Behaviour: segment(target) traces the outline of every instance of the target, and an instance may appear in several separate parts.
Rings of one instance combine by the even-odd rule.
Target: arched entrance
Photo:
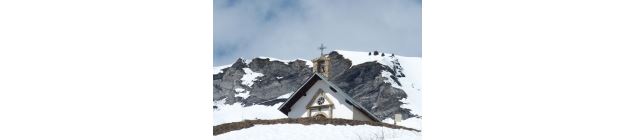
[[[327,118],[325,114],[321,113],[314,115],[313,117],[317,119],[326,119]]]

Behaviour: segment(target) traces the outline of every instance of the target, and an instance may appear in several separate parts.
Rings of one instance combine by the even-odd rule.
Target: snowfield
[[[273,119],[286,118],[287,116],[278,110],[276,109],[283,103],[279,103],[272,106],[256,105],[245,107],[240,104],[236,103],[231,105],[224,104],[224,100],[219,101],[215,101],[213,105],[219,108],[213,110],[213,119],[214,125],[218,125],[226,123],[239,122],[244,120],[267,119]]]
[[[221,70],[228,67],[231,67],[231,64],[227,65],[220,66],[214,67],[213,66],[212,74],[216,74],[221,73],[223,72]]]
[[[261,73],[253,72],[251,69],[247,68],[243,68],[243,70],[245,73],[241,79],[243,85],[245,85],[249,87],[251,87],[257,79],[256,78],[263,76],[265,76]]]
[[[400,129],[395,129],[383,127],[366,125],[349,126],[331,125],[330,124],[324,125],[315,124],[313,125],[291,124],[277,124],[275,125],[258,125],[238,131],[233,131],[214,136],[214,139],[219,140],[287,140],[285,139],[294,140],[414,140],[421,139],[421,133],[419,132]]]
[[[277,99],[289,98],[293,93],[292,91],[291,93],[289,93],[279,96]]]

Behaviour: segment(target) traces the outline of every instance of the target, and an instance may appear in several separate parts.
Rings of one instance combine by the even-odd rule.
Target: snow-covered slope
[[[395,83],[392,79],[389,74],[382,73],[383,76],[387,78],[386,82],[390,82],[393,87],[398,88],[403,90],[407,93],[408,97],[402,100],[405,104],[400,107],[410,109],[413,114],[421,115],[421,100],[422,96],[421,87],[421,64],[422,62],[420,57],[406,57],[397,55],[391,56],[393,54],[385,54],[385,56],[377,55],[369,54],[369,52],[360,52],[340,50],[335,51],[341,54],[346,58],[352,61],[353,65],[361,64],[367,62],[377,62],[390,67],[393,68],[397,65],[401,67],[400,70],[406,76],[397,78],[401,84],[401,86]],[[421,129],[421,118],[410,118],[401,122],[400,125],[408,127],[417,129]],[[382,121],[388,123],[393,123],[393,119],[389,118]]]
[[[232,105],[225,104],[222,100],[220,101],[214,102],[214,106],[218,108],[213,110],[213,114],[214,118],[213,119],[214,125],[216,125],[233,122],[239,122],[245,120],[268,119],[273,119],[286,118],[286,115],[277,110],[277,109],[282,103],[277,104],[272,106],[256,105],[245,107],[240,104],[230,104]]]
[[[221,140],[287,140],[285,139],[294,140],[380,140],[414,140],[421,139],[421,133],[419,132],[400,129],[393,129],[384,127],[364,125],[351,126],[321,125],[316,124],[312,125],[292,124],[277,124],[275,125],[258,125],[237,131],[233,131],[223,134],[215,136],[214,139]]]
[[[368,56],[369,52],[357,52],[353,51],[335,50],[340,54],[341,54],[346,58],[352,61],[353,65],[356,65],[367,62],[377,62],[390,67],[393,68],[397,65],[401,66],[401,72],[406,76],[398,78],[402,86],[400,86],[397,84],[390,84],[394,87],[399,88],[403,90],[408,94],[408,98],[404,98],[404,102],[408,104],[403,107],[411,109],[416,114],[421,114],[420,102],[421,96],[421,62],[422,62],[420,57],[407,57],[396,55],[392,58],[389,54],[385,54],[385,56],[377,55],[369,55]],[[388,80],[386,82],[394,82],[389,76],[388,74],[384,75]]]
[[[421,116],[421,62],[421,57],[407,57],[385,53],[385,56],[377,55],[369,55],[369,52],[358,52],[352,51],[336,50],[335,52],[339,53],[345,58],[351,61],[353,67],[368,62],[376,62],[386,66],[393,70],[394,74],[387,71],[382,71],[381,76],[385,78],[384,82],[389,83],[392,87],[403,90],[408,97],[398,100],[402,102],[400,108],[410,109],[410,113],[417,116]],[[281,102],[269,105],[261,105],[257,104],[248,106],[238,103],[226,104],[225,99],[215,100],[213,113],[214,119],[214,125],[232,122],[236,122],[248,119],[269,119],[286,118],[286,116],[276,109],[282,104]],[[236,87],[230,90],[236,93],[235,97],[245,98],[250,97],[250,87],[262,77],[262,73],[254,72],[258,69],[241,68],[245,74],[237,78],[243,80],[236,82],[241,85],[246,85],[243,87]],[[411,117],[397,124],[407,127],[421,130],[421,117]],[[232,65],[226,65],[213,68],[213,74],[221,74],[223,69],[230,67]],[[257,57],[261,59],[268,59],[272,61],[279,61],[285,64],[290,64],[291,60],[283,60],[267,57]],[[285,93],[270,99],[273,100],[280,100],[288,98],[289,93]],[[392,117],[383,120],[383,122],[389,123],[393,123]],[[298,59],[301,61],[305,61],[307,66],[310,66],[311,62],[306,60]],[[288,77],[277,76],[273,76],[276,79],[283,79]],[[272,76],[272,75],[263,74],[266,76]]]
[[[309,60],[303,59],[297,58],[299,59],[291,60],[284,60],[276,58],[270,57],[260,56],[255,58],[266,59],[268,59],[272,61],[277,61],[282,62],[286,64],[290,64],[288,63],[299,60],[301,61],[310,62]],[[305,64],[309,67],[312,67],[311,63],[307,63]]]
[[[215,74],[222,73],[222,69],[226,68],[231,66],[231,64],[227,65],[225,65],[213,67],[213,73],[211,74]]]

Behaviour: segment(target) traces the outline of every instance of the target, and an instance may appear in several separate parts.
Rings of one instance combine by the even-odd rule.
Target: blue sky
[[[333,50],[370,51],[376,50],[406,56],[421,56],[421,1],[417,0],[248,0],[214,0],[214,50],[214,66],[224,65],[233,63],[238,57],[249,58],[265,56],[283,59],[311,59],[319,55],[318,47],[322,42],[327,47],[327,51]]]

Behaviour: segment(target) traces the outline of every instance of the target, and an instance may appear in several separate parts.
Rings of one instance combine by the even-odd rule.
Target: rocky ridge
[[[312,75],[311,62],[304,60],[284,61],[268,58],[259,57],[251,60],[250,62],[240,58],[230,66],[222,69],[217,73],[213,75],[213,101],[225,100],[224,103],[229,104],[239,103],[244,106],[259,105],[266,105],[270,106],[286,101],[285,96],[293,92],[300,87],[307,78]],[[382,63],[374,61],[353,65],[352,61],[336,51],[328,53],[331,65],[329,77],[330,81],[338,86],[366,108],[381,119],[391,118],[395,113],[401,113],[404,119],[415,117],[421,117],[417,114],[413,114],[410,109],[402,107],[404,98],[408,98],[408,94],[400,88],[402,85],[398,78],[408,76],[403,74],[403,68],[397,59],[392,56],[381,56],[386,58],[390,63]],[[252,79],[245,79],[246,75],[258,75]],[[254,82],[250,85],[245,83]]]

